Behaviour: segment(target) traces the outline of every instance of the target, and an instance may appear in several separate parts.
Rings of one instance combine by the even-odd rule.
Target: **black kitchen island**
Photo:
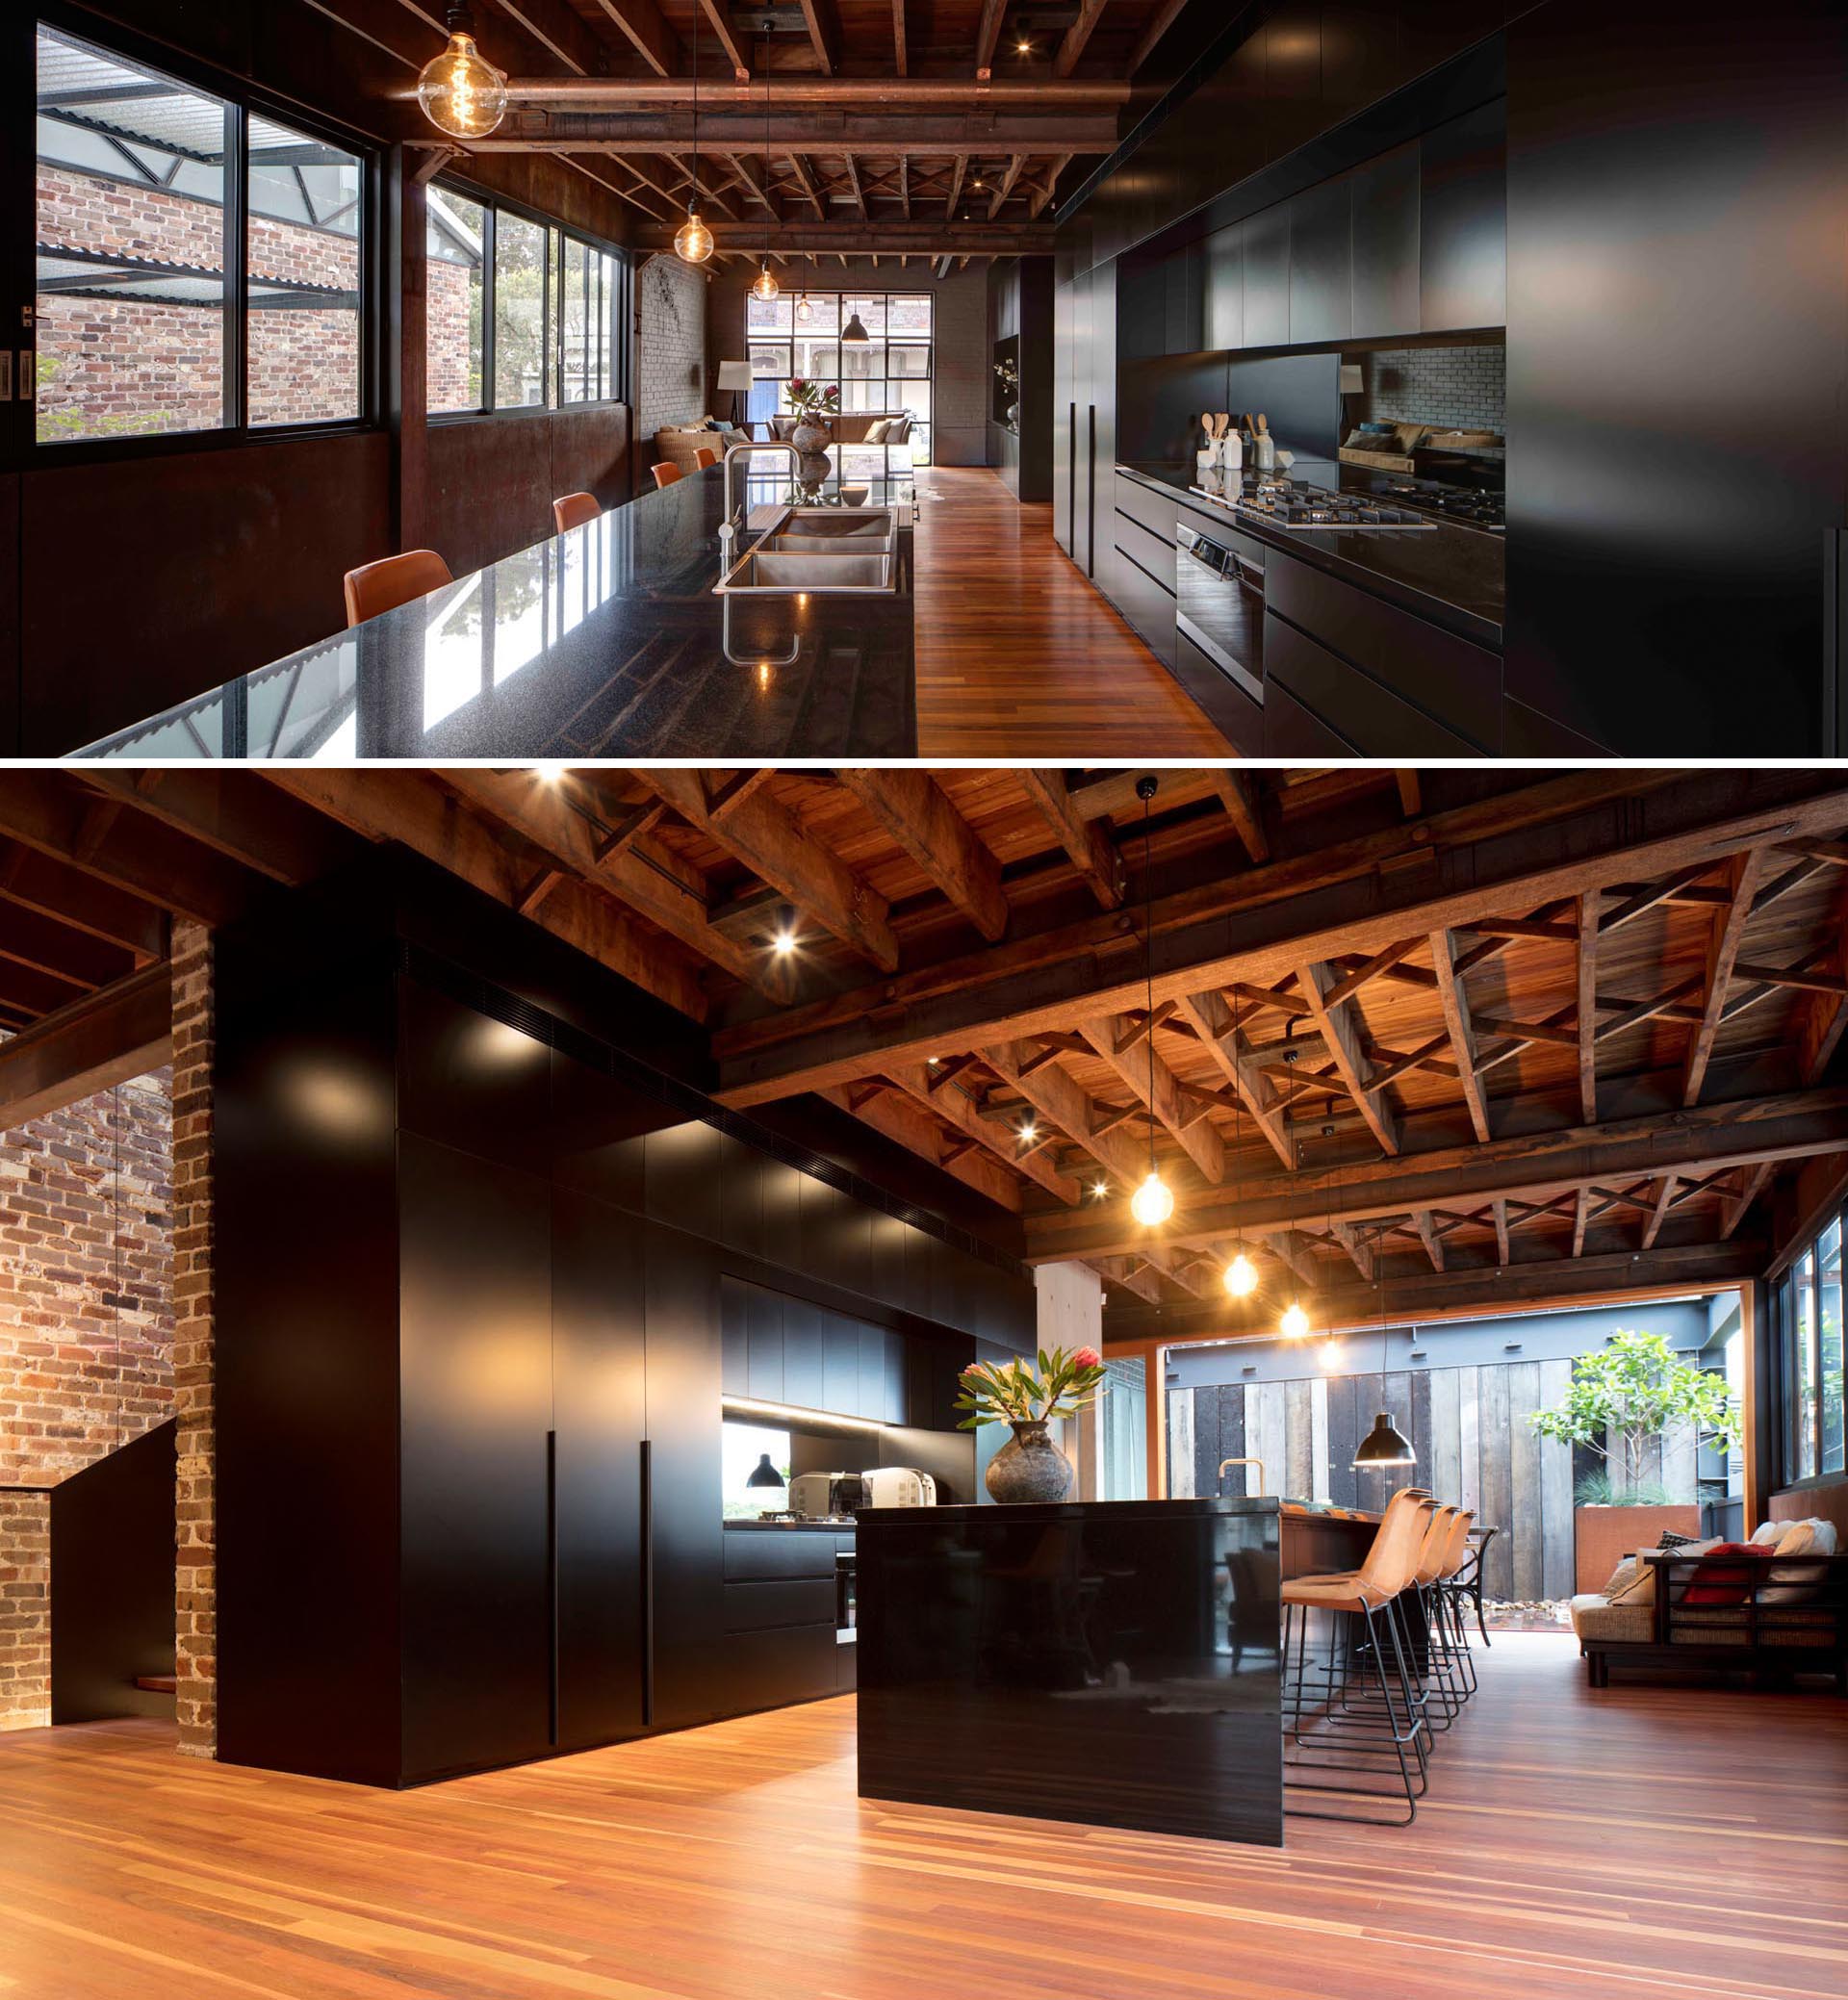
[[[76,754],[80,756],[280,758],[678,757],[754,759],[916,756],[910,511],[896,539],[897,588],[884,594],[717,597],[724,499],[721,469],[712,468],[605,514],[584,527],[535,544],[411,603],[215,686],[202,660],[200,695]],[[758,471],[743,481],[756,532],[793,496],[786,475]],[[910,477],[854,482],[851,497],[911,504]],[[824,502],[840,502],[840,480],[823,486]]]
[[[1280,1704],[1280,1503],[1270,1498],[866,1510],[859,1516],[859,1790],[865,1797],[1273,1845],[1283,1843],[1283,1754]]]

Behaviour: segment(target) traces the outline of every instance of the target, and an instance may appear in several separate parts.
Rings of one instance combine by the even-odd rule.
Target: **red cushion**
[[[1775,1551],[1766,1546],[1748,1544],[1721,1544],[1706,1552],[1694,1571],[1681,1601],[1685,1605],[1739,1605],[1745,1603],[1764,1576],[1762,1565],[1770,1560]]]

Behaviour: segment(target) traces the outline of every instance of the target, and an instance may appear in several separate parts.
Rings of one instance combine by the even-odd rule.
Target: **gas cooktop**
[[[1403,508],[1426,512],[1438,518],[1499,535],[1504,532],[1503,496],[1499,492],[1432,479],[1378,474],[1369,480],[1364,493],[1348,493],[1345,498],[1393,503]]]
[[[1338,493],[1320,487],[1284,480],[1247,477],[1244,491],[1235,500],[1195,486],[1193,490],[1236,515],[1293,529],[1319,530],[1429,530],[1436,523],[1424,514],[1369,494]]]

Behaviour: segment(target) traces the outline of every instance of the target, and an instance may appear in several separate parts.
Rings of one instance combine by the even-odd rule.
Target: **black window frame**
[[[430,425],[525,419],[602,408],[631,407],[634,256],[629,248],[452,173],[435,176],[430,186],[479,207],[484,211],[482,241],[482,403],[476,407],[426,412]],[[548,269],[541,295],[545,389],[540,401],[500,407],[495,400],[495,253],[499,216],[504,213],[542,230]],[[608,304],[612,364],[622,393],[569,402],[563,401],[563,244],[568,240],[614,262],[620,277]]]
[[[157,458],[177,453],[243,449],[257,444],[375,433],[386,427],[384,150],[376,141],[133,31],[51,0],[38,0],[18,17],[26,57],[19,90],[26,116],[12,181],[24,169],[27,243],[19,279],[31,319],[30,362],[37,358],[37,261],[29,246],[37,238],[37,40],[40,25],[154,72],[224,104],[235,140],[226,159],[222,226],[225,244],[224,338],[231,421],[213,428],[95,438],[41,439],[37,434],[37,400],[15,397],[16,431],[10,459],[20,470]],[[253,114],[353,155],[361,164],[358,250],[360,398],[356,416],[288,423],[250,423],[247,371],[248,122]]]
[[[788,334],[753,334],[750,325],[750,296],[746,302],[745,344],[748,364],[753,346],[781,345],[789,356],[789,367],[780,379],[786,386],[796,342],[804,337],[795,326],[794,314],[798,298],[834,299],[835,306],[835,367],[833,377],[842,388],[842,414],[856,414],[845,407],[845,377],[839,366],[842,346],[838,329],[846,323],[846,301],[883,299],[885,325],[878,337],[869,336],[869,345],[881,348],[883,372],[876,379],[885,383],[889,405],[891,387],[925,382],[931,389],[931,412],[923,420],[931,454],[916,465],[934,467],[937,416],[937,294],[934,288],[812,286],[784,284],[781,294],[790,301],[791,325]],[[890,338],[890,300],[898,298],[924,298],[930,305],[930,331],[925,343]],[[929,367],[923,375],[894,376],[889,370],[893,347],[916,350],[921,345],[928,357]],[[881,448],[839,446],[839,450]],[[783,410],[780,390],[778,415],[788,414]]]
[[[1848,1325],[1841,1328],[1841,1359],[1836,1372],[1844,1415],[1843,1466],[1824,1469],[1825,1347],[1822,1320],[1822,1242],[1832,1225],[1840,1228],[1844,1260],[1848,1262],[1848,1196],[1833,1206],[1767,1274],[1765,1289],[1775,1370],[1775,1445],[1779,1490],[1808,1490],[1848,1483]],[[1796,1293],[1806,1257],[1810,1265],[1808,1283],[1816,1359],[1811,1434],[1814,1471],[1801,1472],[1805,1372],[1800,1361],[1799,1335],[1802,1320]],[[1842,1296],[1848,1304],[1847,1284]]]

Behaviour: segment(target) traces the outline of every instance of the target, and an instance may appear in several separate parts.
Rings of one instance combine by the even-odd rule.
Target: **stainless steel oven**
[[[1264,546],[1248,537],[1228,535],[1219,541],[1182,522],[1177,525],[1177,629],[1217,668],[1256,704],[1264,701]]]

